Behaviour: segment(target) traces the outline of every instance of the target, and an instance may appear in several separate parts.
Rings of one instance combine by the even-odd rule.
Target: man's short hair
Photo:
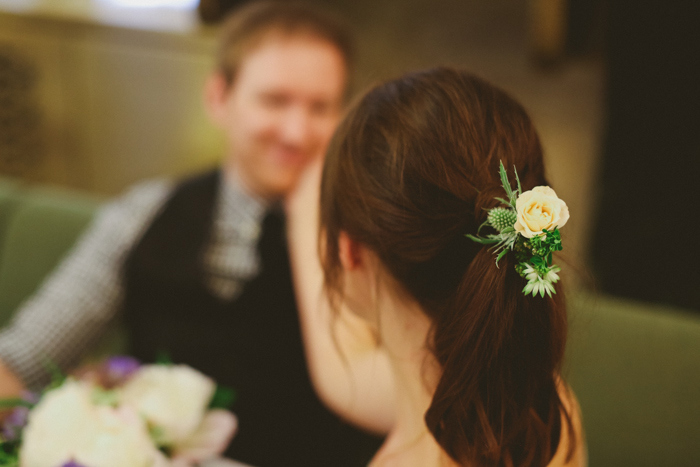
[[[282,1],[253,1],[231,12],[222,24],[221,34],[217,56],[217,66],[229,86],[233,83],[242,61],[247,54],[272,35],[278,34],[284,37],[308,37],[325,41],[336,47],[343,57],[347,70],[351,70],[354,52],[351,34],[343,23],[336,17],[317,7],[302,3]]]

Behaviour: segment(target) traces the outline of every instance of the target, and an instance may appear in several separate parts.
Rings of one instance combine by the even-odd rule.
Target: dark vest
[[[381,444],[380,440],[348,426],[322,406],[311,386],[305,359],[291,276],[282,215],[267,214],[258,247],[261,257],[261,273],[246,284],[241,295],[232,301],[221,300],[204,286],[202,258],[211,233],[215,203],[221,181],[220,172],[214,172],[184,182],[176,190],[125,262],[126,293],[124,317],[130,338],[131,354],[145,362],[153,362],[159,352],[166,352],[175,363],[185,363],[214,378],[218,383],[234,388],[237,396],[232,410],[239,418],[239,430],[225,455],[257,467],[280,466],[364,466]]]

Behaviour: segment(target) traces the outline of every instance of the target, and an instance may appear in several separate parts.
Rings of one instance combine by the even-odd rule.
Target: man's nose
[[[286,144],[298,147],[306,146],[311,135],[311,119],[309,114],[304,108],[293,108],[286,114],[282,124],[281,135],[283,140]]]

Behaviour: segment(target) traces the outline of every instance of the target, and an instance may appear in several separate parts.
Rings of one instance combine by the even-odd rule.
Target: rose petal
[[[548,197],[550,197],[558,199],[558,197],[555,192],[551,187],[547,186],[537,186],[532,189],[532,191],[536,193],[540,193]]]
[[[176,445],[188,439],[201,424],[203,415],[215,390],[215,382],[192,368],[185,365],[164,366],[160,365],[144,365],[119,389],[121,403],[134,407],[150,424],[160,427],[162,431],[161,443]]]
[[[231,412],[221,409],[214,409],[207,412],[198,428],[190,438],[176,446],[173,456],[173,460],[202,461],[214,457],[220,454],[225,450],[233,436],[237,428],[237,419]]]
[[[175,464],[170,461],[161,451],[154,448],[153,453],[153,462],[152,467],[175,467]],[[189,467],[186,463],[181,467]]]

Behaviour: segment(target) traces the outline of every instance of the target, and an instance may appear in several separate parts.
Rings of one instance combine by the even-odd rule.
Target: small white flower
[[[545,293],[549,296],[556,293],[553,284],[559,280],[559,277],[557,273],[560,269],[556,266],[550,267],[547,273],[542,277],[532,265],[526,264],[522,274],[528,281],[522,292],[526,295],[531,294],[534,296],[538,294],[543,298]]]
[[[526,279],[531,282],[536,280],[539,279],[539,275],[537,271],[530,265],[528,264],[524,270],[523,274]]]
[[[560,278],[558,274],[557,274],[560,270],[561,269],[556,266],[552,266],[549,270],[544,276],[544,280],[552,284],[558,282]]]
[[[199,427],[215,390],[215,382],[187,365],[145,365],[133,376],[132,376],[119,391],[121,403],[132,406],[150,425],[159,428],[161,435],[158,440],[162,444],[175,447],[187,441]]]

